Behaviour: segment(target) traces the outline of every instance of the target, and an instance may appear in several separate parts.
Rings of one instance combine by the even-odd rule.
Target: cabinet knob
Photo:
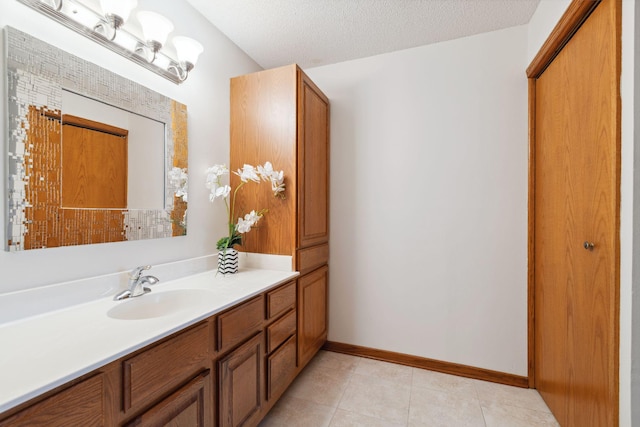
[[[584,249],[587,250],[592,251],[594,248],[594,243],[592,242],[585,241],[583,245]]]

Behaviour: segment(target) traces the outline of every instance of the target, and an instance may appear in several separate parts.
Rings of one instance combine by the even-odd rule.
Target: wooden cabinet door
[[[250,425],[255,422],[260,414],[264,389],[263,357],[264,353],[264,334],[261,332],[218,362],[219,376],[219,395],[220,427],[234,427],[246,425]]]
[[[35,404],[7,419],[0,421],[0,426],[4,427],[35,426],[51,427],[82,426],[106,426],[105,419],[104,390],[104,380],[103,375],[99,374],[72,386],[49,397]]]
[[[299,303],[298,320],[298,366],[304,366],[322,346],[326,340],[327,336],[327,299],[328,277],[328,267],[324,266],[298,279],[298,299]]]
[[[178,390],[144,413],[127,424],[127,427],[138,426],[187,427],[206,427],[212,425],[212,417],[208,409],[212,406],[209,402],[211,401],[211,381],[209,377],[209,371],[206,371],[196,377],[183,387]]]
[[[297,367],[296,362],[296,338],[293,334],[282,346],[267,358],[267,399],[272,399],[280,397],[295,375]]]
[[[298,118],[298,248],[303,248],[327,242],[329,237],[329,103],[327,98],[303,72],[299,71],[298,103],[299,107]]]
[[[237,194],[236,207],[237,216],[243,216],[252,210],[269,209],[257,228],[243,235],[242,250],[248,252],[288,255],[292,255],[295,249],[296,169],[296,105],[297,87],[296,83],[297,67],[292,65],[232,78],[230,86],[230,170],[236,170],[245,164],[258,165],[270,161],[275,169],[284,171],[286,190],[284,199],[274,197],[270,187],[266,182],[260,185],[248,184]],[[240,183],[239,177],[232,173],[230,177],[231,186],[235,189]]]

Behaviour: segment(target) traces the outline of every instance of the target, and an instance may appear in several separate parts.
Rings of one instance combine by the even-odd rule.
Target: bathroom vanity
[[[6,324],[0,327],[0,339],[5,350],[1,356],[0,426],[44,425],[51,426],[104,426],[164,425],[223,426],[256,425],[274,404],[305,365],[308,355],[297,352],[299,321],[308,323],[301,311],[299,293],[303,291],[296,272],[245,269],[230,277],[206,272],[154,286],[151,293],[125,301],[113,301],[110,297]],[[315,339],[319,343],[312,352],[317,352],[326,338],[326,334]]]
[[[38,298],[0,294],[0,426],[133,426],[137,425],[256,426],[327,339],[327,310],[329,242],[329,100],[298,66],[293,65],[231,79],[230,168],[234,171],[244,163],[261,164],[268,160],[285,173],[287,189],[286,197],[275,202],[269,192],[262,194],[247,189],[238,200],[238,206],[262,206],[270,211],[259,227],[244,238],[242,250],[248,253],[287,258],[287,267],[279,270],[243,269],[237,274],[226,276],[210,271],[172,280],[157,274],[161,281],[150,293],[121,301],[114,301],[122,282],[92,299],[81,296],[91,288],[79,282],[62,291],[54,286],[43,287]],[[166,174],[175,168],[187,174],[186,106],[84,61],[10,27],[6,30],[11,61],[9,85],[16,133],[23,137],[11,143],[11,170],[23,171],[25,164],[49,162],[49,156],[34,157],[37,152],[24,147],[47,148],[59,143],[66,113],[74,112],[61,94],[68,91],[104,102],[161,124],[164,152],[155,163],[161,190],[156,204],[118,205],[118,221],[110,221],[103,208],[83,206],[75,215],[96,214],[87,220],[100,235],[116,234],[117,241],[180,236],[187,234],[185,216],[187,206]],[[55,162],[55,173],[45,174],[43,169],[8,177],[10,182],[26,183],[12,193],[7,250],[14,251],[115,241],[85,232],[81,222],[69,223],[61,234],[37,233],[49,228],[48,219],[57,219],[64,203],[40,195],[57,194],[64,165]],[[87,71],[92,84],[88,88],[72,85]],[[93,87],[108,88],[104,93],[90,93]],[[57,59],[43,67],[44,56]],[[51,305],[50,299],[65,300],[63,304]],[[140,99],[128,97],[128,93],[142,94]],[[43,134],[40,146],[32,145]],[[25,88],[28,96],[16,96]],[[11,318],[14,311],[24,317]],[[136,186],[128,183],[130,193]],[[96,123],[97,118],[83,118]]]

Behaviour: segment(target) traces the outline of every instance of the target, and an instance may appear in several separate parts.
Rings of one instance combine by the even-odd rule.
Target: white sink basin
[[[108,311],[107,314],[110,318],[125,320],[138,320],[154,318],[171,315],[194,306],[202,304],[202,301],[210,297],[211,293],[205,290],[195,289],[185,289],[181,290],[175,290],[155,292],[153,290],[149,293],[119,303]]]

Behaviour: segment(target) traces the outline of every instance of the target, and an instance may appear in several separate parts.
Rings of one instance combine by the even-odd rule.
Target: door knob
[[[592,242],[585,241],[583,245],[584,249],[587,250],[592,251],[594,248],[594,243]]]

